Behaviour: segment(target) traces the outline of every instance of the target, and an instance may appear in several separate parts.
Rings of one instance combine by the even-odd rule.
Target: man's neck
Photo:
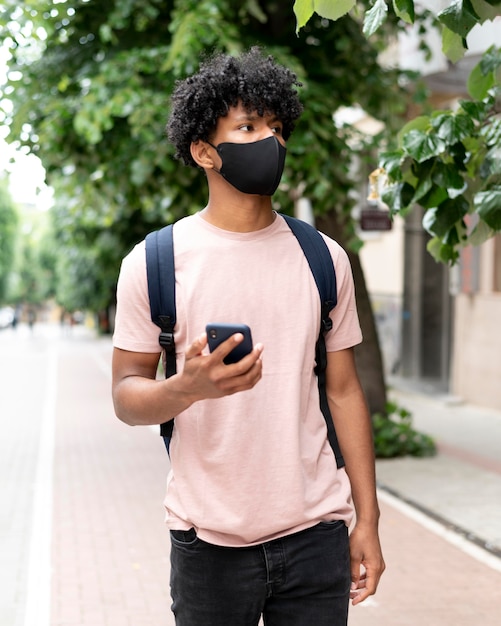
[[[260,230],[271,225],[276,217],[272,208],[271,197],[242,194],[238,192],[234,194],[210,194],[209,201],[201,216],[208,222],[215,226],[224,230],[236,232],[251,232]]]

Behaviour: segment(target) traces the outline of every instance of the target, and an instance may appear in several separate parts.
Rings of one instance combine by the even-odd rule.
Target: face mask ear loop
[[[218,148],[208,140],[207,139],[206,143],[215,149],[218,154],[219,154]],[[221,171],[214,166],[213,169],[215,172],[221,175]]]

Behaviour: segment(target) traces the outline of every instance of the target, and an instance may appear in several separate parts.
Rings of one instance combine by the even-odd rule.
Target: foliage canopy
[[[501,49],[493,46],[487,50],[470,75],[468,82],[469,99],[461,101],[455,110],[436,111],[413,120],[400,129],[396,149],[383,152],[380,159],[380,168],[387,178],[388,185],[383,194],[383,199],[393,212],[404,214],[418,203],[426,210],[422,226],[433,236],[427,248],[436,260],[445,263],[456,263],[462,246],[479,244],[501,230],[501,68]],[[412,0],[375,0],[370,8],[360,14],[360,6],[353,0],[296,0],[295,6],[298,30],[307,23],[314,11],[333,20],[351,12],[358,14],[363,23],[363,31],[369,37],[380,29],[391,12],[402,21],[412,24],[417,18],[417,8],[420,3]],[[475,26],[501,15],[501,0],[455,0],[437,14],[436,19],[442,34],[442,49],[452,62],[459,60],[467,49],[467,36]]]
[[[290,156],[280,192],[276,196],[277,207],[290,212],[298,189],[312,200],[316,212],[338,212],[348,224],[351,201],[347,192],[355,185],[350,172],[353,131],[336,127],[331,114],[340,107],[356,103],[387,124],[388,132],[395,131],[405,110],[404,89],[400,86],[398,70],[381,68],[377,60],[384,36],[368,41],[359,22],[348,16],[333,24],[315,16],[296,38],[292,4],[228,0],[116,0],[105,6],[95,0],[69,0],[65,2],[34,0],[19,2],[7,1],[0,11],[1,37],[10,54],[8,81],[2,91],[13,107],[4,107],[3,120],[11,126],[9,139],[26,146],[41,158],[50,184],[56,188],[57,205],[54,211],[57,238],[63,247],[79,248],[90,264],[106,274],[95,278],[96,290],[89,289],[88,307],[94,308],[105,298],[111,299],[121,256],[153,228],[201,208],[205,200],[205,180],[200,173],[173,161],[173,151],[163,135],[174,82],[197,69],[202,55],[214,50],[235,53],[258,43],[296,73],[303,84],[300,96],[307,108],[288,146]]]

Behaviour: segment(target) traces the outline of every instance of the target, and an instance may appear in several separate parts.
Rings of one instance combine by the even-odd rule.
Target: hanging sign
[[[388,231],[392,229],[392,222],[388,211],[379,209],[365,209],[361,211],[360,222],[361,231]]]

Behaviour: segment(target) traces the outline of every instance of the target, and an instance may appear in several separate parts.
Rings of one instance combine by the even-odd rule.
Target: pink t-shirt
[[[338,469],[326,435],[326,425],[320,409],[317,382],[314,372],[314,350],[320,324],[320,299],[309,265],[293,233],[279,214],[270,227],[250,233],[227,232],[213,226],[197,214],[178,221],[174,227],[177,322],[175,337],[179,372],[183,366],[185,348],[212,322],[246,323],[251,329],[254,342],[264,344],[262,380],[251,390],[220,399],[199,401],[176,417],[170,449],[171,463],[165,501],[167,526],[172,529],[196,528],[199,537],[207,542],[227,546],[246,546],[266,541],[311,527],[320,521],[342,519],[349,525],[353,513],[349,480],[344,469]],[[144,242],[139,243],[123,261],[117,291],[118,302],[114,340],[115,347],[135,352],[157,353],[159,328],[151,322],[147,286]],[[361,341],[351,270],[347,255],[337,243],[325,236],[336,270],[338,303],[331,315],[334,326],[326,338],[328,352],[352,347]]]

